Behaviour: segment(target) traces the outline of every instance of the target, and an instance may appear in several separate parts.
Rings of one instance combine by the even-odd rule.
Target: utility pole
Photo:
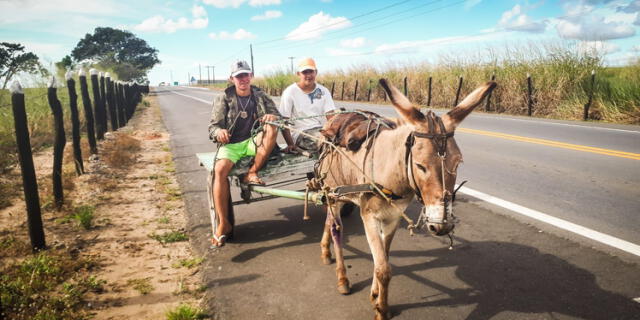
[[[202,82],[202,75],[201,68],[201,64],[199,64],[199,83],[197,84],[201,84]]]
[[[170,70],[170,85],[173,85],[172,70]]]
[[[214,66],[207,66],[209,65],[205,66],[206,69],[207,67],[207,81],[208,79],[207,83],[210,84],[211,82],[210,78],[209,77],[209,69],[213,69],[216,67]],[[215,74],[214,76],[214,81],[215,79]]]
[[[291,61],[291,71],[292,75],[294,73],[293,70],[293,59],[296,57],[288,57]]]
[[[251,64],[251,68],[254,75],[255,76],[254,60],[252,48],[252,44],[250,44],[250,50]]]
[[[190,86],[191,84],[191,79],[190,81],[191,77],[190,73],[188,73],[188,78],[187,85]]]

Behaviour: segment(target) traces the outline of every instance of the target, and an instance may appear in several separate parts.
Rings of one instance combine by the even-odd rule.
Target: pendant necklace
[[[242,99],[239,97],[238,96],[239,103],[242,109],[240,113],[240,117],[243,119],[245,119],[248,117],[248,113],[245,111],[250,101],[250,96],[249,96],[243,106]]]

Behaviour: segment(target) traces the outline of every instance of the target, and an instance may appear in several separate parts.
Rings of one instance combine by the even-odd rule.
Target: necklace
[[[240,96],[238,96],[238,100],[240,105],[242,109],[240,113],[240,117],[245,120],[248,116],[248,112],[247,114],[246,109],[249,104],[250,100],[250,96],[248,97],[247,98],[246,103],[243,104],[242,100]]]

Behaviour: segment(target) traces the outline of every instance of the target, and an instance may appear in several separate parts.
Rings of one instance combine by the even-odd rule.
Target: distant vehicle
[[[160,81],[159,86],[166,86],[166,83],[165,82],[161,82]]]
[[[178,86],[179,85],[178,81],[176,81],[173,83],[174,86]]]

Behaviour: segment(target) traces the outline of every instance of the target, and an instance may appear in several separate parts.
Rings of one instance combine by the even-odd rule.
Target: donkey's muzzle
[[[448,234],[449,233],[454,229],[455,225],[454,223],[445,222],[443,223],[427,223],[427,228],[428,232],[432,235],[439,236],[443,236]]]

